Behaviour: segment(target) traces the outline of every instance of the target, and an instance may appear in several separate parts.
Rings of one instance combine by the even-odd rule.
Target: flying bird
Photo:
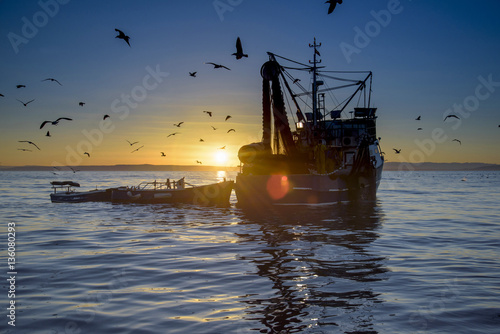
[[[393,148],[393,149],[397,155],[398,154],[401,152],[401,149],[398,150],[398,149]]]
[[[143,147],[145,146],[143,145],[139,147],[131,152],[132,153],[136,151],[137,151]]]
[[[229,68],[225,66],[220,64],[216,64],[212,62],[208,62],[205,64],[210,64],[214,66],[214,69],[221,68],[226,68],[224,69],[230,70]]]
[[[196,160],[197,165],[198,164],[202,164],[202,162],[198,160]]]
[[[79,106],[83,107],[85,104],[85,102],[79,102]]]
[[[20,142],[25,142],[34,146],[39,150],[41,149],[34,143],[30,141],[22,140],[24,141],[17,141]]]
[[[421,116],[419,116],[414,120],[420,121],[421,120]]]
[[[169,134],[167,137],[167,138],[171,136],[175,136],[175,135],[180,133],[177,132],[176,132]]]
[[[447,118],[453,118],[460,119],[459,117],[453,114],[449,114],[451,115],[447,115],[444,119],[443,121],[446,121]]]
[[[197,72],[189,72],[189,75],[192,77],[196,77]]]
[[[159,152],[161,153],[161,157],[166,157],[165,153],[163,152]]]
[[[0,93],[0,97],[4,97],[4,95]]]
[[[212,116],[212,112],[210,111],[204,111],[202,112],[207,113],[211,118]]]
[[[177,124],[173,124],[174,126],[179,127],[185,122],[180,122]]]
[[[16,100],[20,102],[26,107],[27,105],[28,104],[34,101],[36,99],[33,99],[27,102],[26,103],[20,100],[16,99]]]
[[[297,79],[299,78],[293,80],[293,84],[295,84],[300,81],[301,81],[301,79]]]
[[[45,136],[50,137],[51,137],[50,133],[48,130]]]
[[[137,141],[136,141],[132,143],[130,141],[126,140],[130,145],[131,146],[132,146],[137,143],[139,142]]]
[[[24,88],[27,86],[23,85],[19,84],[21,85],[16,85],[16,88],[20,89],[18,88]]]
[[[25,151],[32,152],[32,150],[26,149],[19,149],[17,150]]]
[[[57,83],[62,86],[62,84],[57,80],[53,78],[48,78],[41,81],[52,81]]]
[[[204,140],[200,138],[199,142],[200,140],[200,142],[204,142]]]
[[[324,3],[330,3],[328,10],[328,14],[331,14],[334,10],[337,4],[338,2],[338,4],[342,4],[343,1],[341,0],[329,0]]]
[[[231,55],[233,55],[235,56],[237,60],[242,58],[243,57],[248,57],[248,55],[243,53],[242,45],[241,42],[240,37],[238,37],[236,43],[236,52]]]
[[[226,132],[228,133],[232,131],[235,132],[235,129],[230,129]]]
[[[453,139],[452,141],[457,141],[461,146],[461,141],[457,139]]]
[[[417,130],[423,130],[423,128],[417,128]]]
[[[218,148],[222,150],[226,148],[226,146],[225,146]]]
[[[46,125],[44,124],[51,123],[52,125],[56,125],[58,124],[60,120],[65,120],[72,121],[72,119],[70,118],[65,117],[61,117],[56,120],[54,121],[45,121],[41,124],[40,129],[41,129]]]
[[[217,130],[218,129],[213,126],[211,126],[213,130]]]
[[[90,159],[90,154],[87,152],[82,153],[86,155],[89,157]]]
[[[225,121],[226,121],[232,117],[229,115],[227,115],[225,119]]]
[[[130,48],[130,44],[129,41],[130,37],[124,34],[121,30],[117,29],[114,30],[119,33],[118,34],[118,35],[114,37],[116,38],[123,39],[129,46]]]
[[[110,117],[108,114],[106,114],[103,116],[103,120],[104,120]]]

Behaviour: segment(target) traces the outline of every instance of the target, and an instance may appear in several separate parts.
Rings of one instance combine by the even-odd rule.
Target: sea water
[[[51,203],[49,181],[73,180],[82,184],[82,190],[137,184],[144,181],[185,178],[188,183],[203,184],[235,178],[235,172],[56,172],[0,172],[0,212],[2,236],[0,240],[1,290],[0,332],[5,333],[468,333],[498,333],[500,329],[500,172],[384,172],[376,202],[342,203],[326,207],[287,206],[270,211],[247,212],[237,208],[233,192],[230,208],[210,208],[187,205],[149,205],[98,203]],[[8,226],[15,228],[15,236],[9,235]]]

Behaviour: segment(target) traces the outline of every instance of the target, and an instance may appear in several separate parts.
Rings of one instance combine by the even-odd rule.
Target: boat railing
[[[187,185],[192,186],[194,185],[189,184],[184,181],[184,177],[178,180],[172,180],[168,179],[164,182],[159,181],[155,180],[151,182],[149,181],[141,182],[138,186],[134,187],[132,187],[133,189],[142,190],[178,190],[185,189],[186,184]]]

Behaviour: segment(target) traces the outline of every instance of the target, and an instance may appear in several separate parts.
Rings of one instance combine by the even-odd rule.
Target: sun
[[[219,150],[215,153],[214,158],[214,159],[217,164],[222,165],[226,163],[228,159],[228,156],[226,152],[222,150]]]

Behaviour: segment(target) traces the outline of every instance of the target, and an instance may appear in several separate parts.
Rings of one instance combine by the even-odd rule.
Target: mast
[[[321,60],[317,61],[316,59],[316,55],[319,55],[319,51],[317,51],[317,47],[321,47],[321,43],[317,44],[316,43],[316,38],[314,38],[314,44],[309,44],[309,47],[313,47],[314,49],[313,62],[309,61],[309,63],[313,64],[312,70],[313,72],[313,83],[312,92],[313,114],[313,127],[315,128],[317,125],[317,117],[318,119],[317,112],[318,114],[317,107],[317,79],[316,81],[317,73],[317,64],[321,63]]]

